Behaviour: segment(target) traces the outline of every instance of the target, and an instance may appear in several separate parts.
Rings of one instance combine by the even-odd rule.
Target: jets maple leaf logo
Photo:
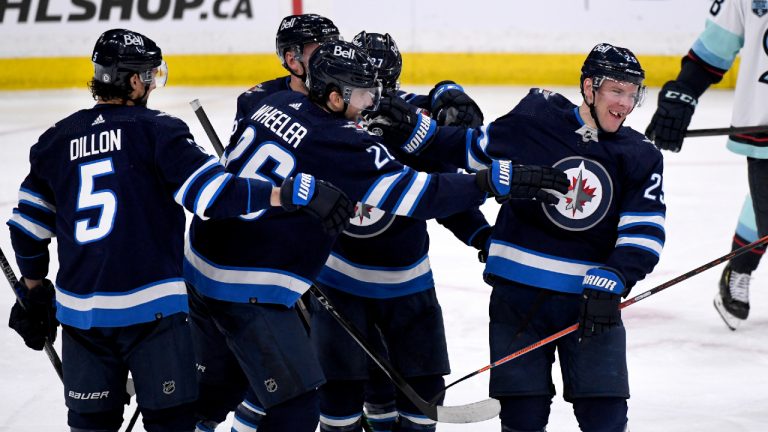
[[[586,179],[583,179],[583,171],[580,169],[577,177],[572,178],[571,184],[568,191],[565,195],[566,205],[566,210],[571,210],[573,216],[575,216],[576,212],[584,212],[584,205],[595,197],[595,187],[588,187]]]
[[[359,218],[359,223],[362,223],[364,219],[371,219],[371,210],[373,206],[366,204],[360,203],[358,202],[355,206],[355,212],[354,217]]]

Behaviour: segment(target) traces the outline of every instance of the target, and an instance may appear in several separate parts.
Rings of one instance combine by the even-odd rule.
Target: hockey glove
[[[489,253],[489,249],[490,245],[491,235],[493,231],[493,227],[489,226],[485,226],[479,230],[471,240],[471,245],[478,250],[478,259],[480,263],[486,263]]]
[[[588,269],[583,281],[583,290],[579,316],[580,340],[606,332],[621,324],[621,315],[619,307],[625,284],[622,277],[614,269],[604,267]]]
[[[54,342],[57,335],[58,320],[56,319],[55,290],[50,280],[44,278],[41,285],[29,290],[22,279],[14,285],[14,289],[19,297],[20,301],[15,302],[11,310],[9,322],[9,327],[13,329],[21,336],[28,347],[38,351],[43,349],[46,341]]]
[[[381,136],[384,144],[397,153],[418,154],[432,142],[437,126],[436,122],[420,109],[409,104],[396,95],[390,94],[383,97],[380,102],[378,111],[370,115],[368,129],[372,134]]]
[[[558,169],[545,166],[523,165],[511,165],[511,161],[502,161],[494,160],[490,168],[478,171],[476,181],[480,189],[494,196],[499,204],[511,199],[535,199],[549,205],[553,205],[559,203],[559,198],[546,188],[563,194],[567,192],[569,184],[565,173]]]
[[[658,100],[658,106],[645,133],[648,138],[654,141],[655,145],[661,149],[676,152],[680,151],[688,127],[697,104],[697,99],[693,90],[681,81],[669,81],[661,89]]]
[[[346,229],[354,212],[354,205],[343,192],[328,182],[317,180],[309,174],[300,173],[295,177],[288,178],[283,183],[280,190],[280,196],[281,206],[287,211],[293,211],[302,210],[319,219],[326,233],[332,236],[336,236]]]
[[[458,126],[470,128],[474,128],[483,124],[484,118],[482,112],[476,103],[466,94],[461,86],[452,81],[441,81],[429,93],[432,115],[439,126]]]

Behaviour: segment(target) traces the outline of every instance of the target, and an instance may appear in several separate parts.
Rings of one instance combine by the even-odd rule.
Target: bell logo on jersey
[[[352,59],[354,58],[355,50],[351,48],[348,50],[344,50],[342,46],[337,44],[334,48],[333,55],[339,57],[347,58],[348,59]]]
[[[124,37],[124,41],[125,45],[131,45],[144,46],[143,38],[141,36],[133,34],[125,34]]]
[[[571,231],[582,231],[590,229],[597,224],[606,216],[611,204],[613,195],[613,187],[612,180],[607,171],[602,165],[595,161],[578,157],[570,157],[555,163],[554,167],[564,171],[570,182],[569,190],[560,197],[559,204],[552,206],[542,204],[542,208],[549,219],[560,228]]]

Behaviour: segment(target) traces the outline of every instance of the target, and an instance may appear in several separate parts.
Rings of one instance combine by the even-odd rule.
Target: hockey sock
[[[234,411],[240,402],[244,400],[243,390],[241,387],[221,386],[217,386],[202,382],[199,385],[199,397],[196,403],[196,416],[204,422],[211,421],[217,424],[223,422],[226,418],[230,411]]]
[[[329,380],[320,389],[320,429],[324,432],[349,432],[361,430],[363,399],[365,381],[359,380]]]
[[[552,397],[545,394],[545,396],[511,397],[502,397],[498,398],[501,404],[501,411],[499,416],[502,424],[502,430],[505,432],[535,432],[544,431],[548,421]]]
[[[625,398],[607,397],[601,398],[579,398],[573,400],[574,412],[576,416],[581,430],[585,432],[624,432],[628,421],[627,416],[628,406]]]
[[[751,274],[758,267],[760,260],[765,252],[766,248],[766,245],[762,245],[733,258],[729,264],[732,270],[739,273]],[[738,234],[735,233],[732,244],[732,251],[751,243]]]
[[[104,412],[88,413],[80,413],[68,410],[68,424],[72,432],[103,432],[118,431],[122,423],[123,409],[122,408]]]
[[[396,425],[393,431],[434,431],[436,427],[436,423],[424,415],[414,406],[412,402],[402,395],[398,393],[397,402],[399,417]],[[427,400],[431,400],[444,389],[445,385],[443,377],[439,375],[432,375],[420,377],[412,377],[405,379],[421,397]],[[435,402],[442,403],[443,396]]]
[[[299,396],[269,408],[261,421],[259,432],[283,432],[287,431],[296,432],[313,432],[317,429],[320,412],[319,407],[319,396],[317,390],[312,390]]]
[[[241,402],[241,404],[236,407],[232,428],[232,432],[255,432],[257,431],[266,413],[265,409],[258,403],[251,402],[247,399]]]
[[[368,422],[374,432],[391,432],[398,417],[398,413],[394,399],[392,401],[382,404],[365,402],[365,409]]]
[[[142,409],[141,410],[145,430],[149,432],[173,432],[194,430],[196,421],[194,410],[195,404],[192,402],[168,408],[156,410]]]

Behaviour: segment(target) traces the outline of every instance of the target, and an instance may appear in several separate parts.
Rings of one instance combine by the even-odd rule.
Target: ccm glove
[[[697,104],[697,98],[694,91],[681,81],[669,81],[661,89],[658,100],[658,106],[645,133],[648,138],[654,141],[655,145],[661,149],[676,152],[680,151],[688,127]]]
[[[13,286],[20,300],[14,303],[10,313],[9,327],[13,329],[21,336],[28,347],[38,351],[43,349],[46,341],[54,342],[57,335],[58,320],[56,319],[55,290],[50,280],[43,279],[42,284],[32,289],[28,289],[22,278]]]
[[[346,229],[354,212],[354,205],[343,192],[328,182],[317,180],[309,174],[301,173],[294,177],[288,178],[283,183],[280,190],[280,197],[281,205],[285,210],[290,212],[299,210],[304,211],[320,220],[325,232],[333,237]]]
[[[418,154],[432,142],[438,124],[428,116],[426,112],[409,104],[395,94],[389,94],[381,98],[378,111],[369,115],[368,129],[372,134],[381,136],[385,145],[396,152],[408,154]]]
[[[442,81],[435,86],[429,93],[431,104],[431,111],[439,126],[457,126],[470,128],[474,128],[482,125],[484,120],[483,113],[475,102],[466,94],[461,86],[452,81]]]
[[[580,340],[607,332],[613,327],[620,325],[621,321],[620,304],[625,285],[623,278],[614,269],[604,267],[590,269],[586,274],[583,281],[583,290],[579,316]]]
[[[490,168],[481,170],[477,172],[476,182],[481,189],[495,197],[498,202],[503,203],[510,199],[535,199],[550,205],[559,203],[559,197],[544,189],[549,189],[563,194],[567,192],[569,184],[564,172],[555,168],[544,166],[522,165],[513,165],[507,160],[494,160]]]

